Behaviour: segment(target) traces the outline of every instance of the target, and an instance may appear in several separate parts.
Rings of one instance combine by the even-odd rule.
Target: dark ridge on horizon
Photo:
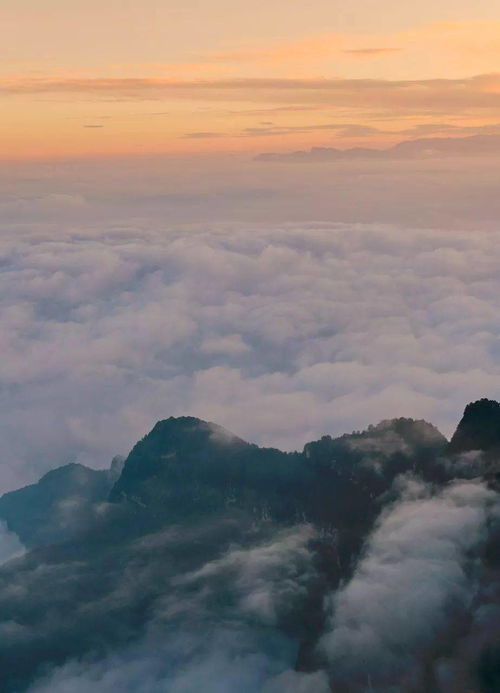
[[[268,152],[257,155],[254,160],[269,162],[317,162],[363,160],[393,160],[413,158],[436,158],[442,156],[454,156],[477,157],[500,155],[500,135],[478,135],[473,135],[457,137],[432,137],[404,140],[387,148],[379,149],[368,147],[358,147],[343,149],[332,147],[313,147],[308,150],[300,150],[288,152]]]

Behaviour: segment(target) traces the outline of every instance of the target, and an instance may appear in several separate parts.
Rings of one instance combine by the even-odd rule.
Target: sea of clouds
[[[426,417],[449,435],[467,402],[482,396],[497,397],[500,390],[500,274],[500,233],[423,230],[380,225],[326,224],[216,224],[150,229],[135,224],[78,228],[67,223],[65,232],[48,225],[2,224],[0,238],[0,434],[2,441],[0,488],[2,492],[32,481],[51,468],[73,460],[104,468],[116,453],[124,453],[160,419],[188,413],[216,422],[251,441],[292,450],[325,433],[340,434],[394,416]]]

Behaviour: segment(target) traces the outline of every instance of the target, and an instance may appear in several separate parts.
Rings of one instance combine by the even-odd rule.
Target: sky
[[[293,2],[293,10],[285,0],[258,0],[252,3],[235,0],[108,1],[19,0],[3,3],[0,12],[0,96],[2,103],[1,157],[4,161],[161,154],[197,156],[208,153],[229,152],[253,155],[269,151],[286,151],[321,146],[345,148],[360,146],[380,148],[420,135],[454,136],[489,132],[497,126],[500,95],[500,3],[487,0],[402,3],[395,0],[359,0],[351,5],[327,0]]]

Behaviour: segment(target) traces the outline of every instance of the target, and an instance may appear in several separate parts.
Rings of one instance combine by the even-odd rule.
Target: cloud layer
[[[51,467],[74,459],[104,468],[115,453],[124,453],[160,418],[188,413],[216,422],[252,441],[294,449],[325,433],[339,434],[396,415],[428,418],[450,433],[466,402],[481,396],[496,396],[500,387],[500,321],[497,308],[500,236],[495,232],[462,233],[335,225],[265,227],[234,225],[217,227],[147,231],[128,228],[52,234],[20,228],[2,233],[0,287],[3,319],[0,328],[2,350],[0,403],[3,452],[0,480],[5,490],[32,480]]]

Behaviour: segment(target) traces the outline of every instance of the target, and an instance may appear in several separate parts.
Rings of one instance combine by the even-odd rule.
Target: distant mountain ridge
[[[402,141],[387,148],[381,149],[366,147],[356,147],[344,149],[332,147],[323,147],[315,146],[308,150],[300,150],[288,152],[268,152],[257,155],[256,160],[268,162],[320,162],[374,160],[388,160],[449,157],[472,157],[497,156],[500,152],[500,134],[477,134],[468,136],[454,137],[428,137]]]
[[[215,424],[187,416],[159,421],[147,435],[136,444],[126,459],[115,458],[111,470],[94,470],[78,464],[69,464],[46,474],[39,482],[0,497],[0,518],[29,547],[62,541],[75,536],[89,518],[88,511],[101,502],[128,503],[140,508],[155,505],[155,513],[164,512],[172,519],[188,512],[209,512],[228,506],[251,505],[255,512],[288,519],[307,516],[314,521],[339,522],[327,498],[333,494],[341,507],[344,493],[350,493],[351,514],[357,514],[356,503],[360,504],[371,519],[373,500],[388,490],[396,475],[414,470],[430,481],[443,481],[446,477],[443,465],[435,460],[475,449],[485,451],[500,445],[500,404],[484,399],[466,406],[464,416],[450,442],[431,424],[425,421],[401,418],[381,422],[365,430],[333,438],[328,435],[305,445],[302,452],[288,453],[251,444]]]

